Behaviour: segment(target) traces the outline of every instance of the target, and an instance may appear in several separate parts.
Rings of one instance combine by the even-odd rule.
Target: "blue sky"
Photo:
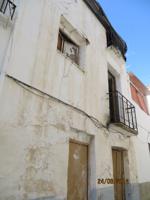
[[[127,70],[132,72],[136,74],[139,79],[146,85],[150,85],[150,0],[98,0],[100,4],[104,10],[109,20],[115,29],[121,36],[126,42],[128,46],[127,59]]]

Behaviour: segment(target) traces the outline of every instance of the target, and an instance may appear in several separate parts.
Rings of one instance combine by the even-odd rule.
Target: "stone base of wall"
[[[139,184],[137,183],[133,183],[135,184],[129,184],[125,186],[125,190],[126,200],[142,200],[144,199],[140,199],[139,188]],[[112,187],[108,187],[102,188],[98,190],[97,191],[97,200],[115,200],[114,195],[114,186],[110,186]],[[92,200],[94,200],[93,198]]]
[[[34,200],[65,200],[67,199],[54,197],[50,196],[47,196],[49,197],[44,197],[33,199]]]
[[[126,189],[125,187],[126,193],[126,200],[150,200],[150,182],[147,182],[138,184],[132,184],[126,185]],[[110,200],[114,199],[114,196],[113,187],[109,187],[105,188],[101,188],[98,192],[97,190],[97,199],[100,200],[106,200],[104,199]]]
[[[132,184],[126,185],[126,200],[150,200],[150,182],[145,182],[147,183],[136,184]],[[109,187],[99,189],[96,191],[94,192],[93,190],[93,197],[91,194],[90,200],[114,200],[114,191],[113,186]],[[33,200],[65,200],[60,198],[50,196],[49,197],[37,198]],[[97,196],[96,194],[97,192]]]
[[[106,200],[110,199],[108,200],[114,200],[114,187],[112,186],[110,187],[102,188],[97,191],[97,200],[103,200],[108,199]]]
[[[126,185],[125,190],[126,196],[126,200],[140,200],[139,188],[139,184],[137,183],[134,183]]]
[[[150,200],[150,182],[144,182],[146,183],[141,183],[139,184],[140,194],[140,200]]]

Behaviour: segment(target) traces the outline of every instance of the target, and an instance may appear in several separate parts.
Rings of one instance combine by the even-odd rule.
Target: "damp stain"
[[[25,194],[33,193],[42,194],[48,194],[52,193],[54,196],[55,192],[54,185],[52,181],[50,180],[48,166],[48,153],[49,155],[48,147],[37,147],[31,146],[33,147],[28,148],[26,156],[26,168],[23,180],[24,184],[24,188]]]

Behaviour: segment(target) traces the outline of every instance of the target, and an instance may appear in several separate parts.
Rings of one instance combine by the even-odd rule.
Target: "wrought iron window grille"
[[[8,0],[4,0],[0,1],[0,12],[2,12],[4,14],[8,14],[9,17],[10,15],[11,21],[13,19],[16,8],[16,6],[12,1]]]

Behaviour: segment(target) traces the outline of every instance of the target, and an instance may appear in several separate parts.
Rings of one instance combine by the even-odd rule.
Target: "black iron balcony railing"
[[[0,0],[0,12],[2,12],[2,13],[7,15],[10,16],[10,17],[12,21],[16,8],[16,6],[12,1],[8,0]]]
[[[109,93],[110,109],[110,117],[111,123],[114,123],[122,126],[132,132],[136,134],[138,133],[137,121],[136,117],[136,113],[135,106],[125,97],[119,92],[118,91],[114,91]]]

